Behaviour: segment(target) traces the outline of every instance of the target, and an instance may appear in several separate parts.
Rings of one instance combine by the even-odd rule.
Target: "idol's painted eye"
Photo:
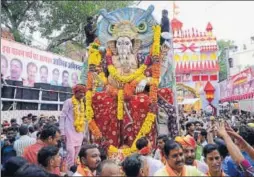
[[[108,31],[111,35],[112,34],[115,26],[114,24],[110,24],[108,27]]]
[[[147,29],[147,23],[145,22],[141,22],[138,26],[138,32],[140,33],[144,33]]]

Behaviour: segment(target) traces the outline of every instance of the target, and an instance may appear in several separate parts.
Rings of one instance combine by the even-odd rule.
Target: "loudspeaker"
[[[70,92],[66,94],[66,99],[68,99],[72,97],[72,88],[68,87],[66,87],[66,92]]]
[[[35,88],[39,88],[47,90],[51,89],[50,88],[50,84],[44,83],[35,83],[34,86]],[[47,91],[42,91],[42,100],[48,100],[46,101],[50,100],[49,97],[49,92]]]
[[[13,102],[5,101],[3,101],[2,104],[3,106],[2,111],[6,111],[10,109],[9,108],[12,106]],[[12,108],[10,110],[14,110],[13,109],[13,106]]]
[[[48,104],[41,104],[41,110],[48,110]]]
[[[25,102],[21,103],[20,111],[21,110],[38,110],[38,104],[36,103],[23,103]]]
[[[16,98],[18,99],[22,99],[22,94],[23,88],[16,88],[17,89],[16,92]],[[16,86],[22,86],[23,87],[23,82],[21,81],[15,81],[12,83]]]
[[[1,89],[2,93],[1,91],[1,97],[4,98],[13,98],[14,96],[14,88],[13,87],[3,86],[2,91]],[[5,80],[8,85],[14,85],[14,81],[12,80]]]
[[[34,94],[32,89],[31,89],[28,87],[24,88],[23,87],[22,94],[22,99],[24,99],[28,100],[33,99],[33,94]]]
[[[50,88],[51,92],[49,92],[50,101],[58,101],[58,91],[59,91],[61,87],[60,86],[50,85]]]
[[[48,104],[48,108],[47,106],[48,109],[47,110],[57,111],[58,105],[52,104]]]
[[[65,101],[66,99],[66,93],[60,93],[60,101]],[[66,87],[62,87],[61,86],[60,91],[65,92],[66,92]]]

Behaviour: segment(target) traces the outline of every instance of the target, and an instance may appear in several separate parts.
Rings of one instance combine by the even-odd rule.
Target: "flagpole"
[[[171,41],[171,45],[172,53],[171,51],[172,57],[172,73],[173,77],[172,75],[173,81],[172,88],[174,100],[174,104],[176,113],[177,121],[178,133],[180,133],[180,119],[178,109],[177,97],[176,84],[176,79],[175,70],[176,70],[174,58],[174,52],[173,39],[174,35],[171,23],[170,25],[170,33],[172,37]],[[173,18],[175,18],[175,7],[176,9],[175,1],[173,1]]]

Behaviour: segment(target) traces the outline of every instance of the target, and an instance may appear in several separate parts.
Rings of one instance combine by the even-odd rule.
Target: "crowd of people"
[[[19,125],[16,119],[11,119],[10,123],[6,121],[3,122],[1,136],[1,168],[3,176],[125,176],[129,177],[134,176],[253,176],[254,172],[253,168],[254,162],[254,130],[251,117],[247,118],[248,122],[238,124],[231,121],[228,123],[227,119],[216,118],[212,116],[207,119],[199,117],[195,118],[195,114],[188,115],[181,119],[181,135],[173,138],[166,135],[158,135],[156,142],[150,142],[147,137],[142,137],[136,142],[137,152],[132,154],[119,163],[109,158],[102,147],[97,144],[93,144],[84,139],[79,151],[77,161],[69,168],[66,159],[67,155],[66,146],[62,138],[58,120],[55,116],[47,117],[42,115],[38,117],[30,114],[21,118],[23,122]],[[153,143],[157,143],[154,149]]]

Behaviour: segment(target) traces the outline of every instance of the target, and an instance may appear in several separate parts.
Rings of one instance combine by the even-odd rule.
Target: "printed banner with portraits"
[[[65,57],[59,55],[44,51],[34,48],[12,41],[1,39],[1,73],[4,79],[9,80],[23,81],[23,86],[33,87],[35,83],[47,83],[53,85],[68,87],[72,87],[80,82],[80,78],[82,67],[82,62],[75,61]]]

